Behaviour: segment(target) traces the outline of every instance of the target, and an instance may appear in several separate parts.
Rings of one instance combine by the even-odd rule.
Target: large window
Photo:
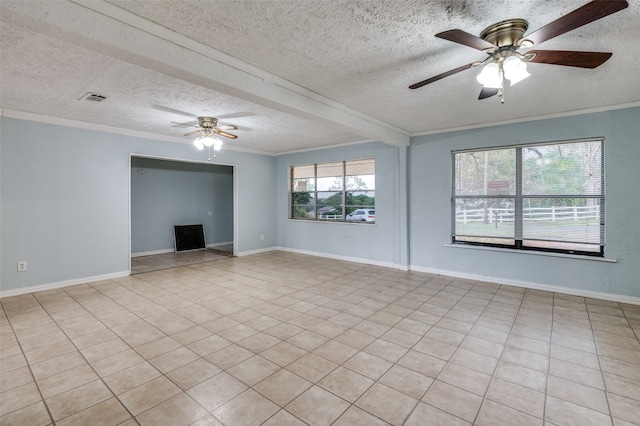
[[[291,167],[290,200],[290,218],[297,219],[375,223],[375,159],[370,159],[346,161],[298,166]]]
[[[600,256],[604,256],[604,142],[601,138],[576,141],[527,145],[483,150],[453,152],[452,223],[452,243],[463,243]]]

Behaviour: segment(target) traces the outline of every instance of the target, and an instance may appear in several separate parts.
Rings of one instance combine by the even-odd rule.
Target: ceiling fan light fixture
[[[491,62],[485,66],[477,77],[477,81],[484,87],[489,88],[502,88],[502,71],[497,62]]]
[[[215,139],[216,139],[213,145],[214,150],[217,151],[221,150],[223,143],[220,139],[216,137]]]
[[[204,145],[201,137],[199,137],[195,139],[193,143],[195,147],[199,150],[203,150],[204,149]]]
[[[530,75],[527,71],[527,65],[521,60],[516,56],[511,56],[506,58],[503,63],[504,75],[510,82],[512,86],[530,76]]]

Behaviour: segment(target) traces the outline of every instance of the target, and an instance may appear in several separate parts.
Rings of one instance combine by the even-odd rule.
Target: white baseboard
[[[131,275],[129,271],[122,271],[113,273],[79,278],[67,280],[44,284],[7,290],[0,290],[0,298],[10,297],[37,292],[56,289],[80,284],[84,284],[99,281],[124,277]]]
[[[409,269],[413,271],[473,280],[483,281],[512,286],[559,293],[564,294],[604,300],[635,305],[640,305],[640,298],[631,296],[607,293],[581,289],[550,285],[526,281],[501,278],[476,274],[422,267],[410,265]]]
[[[268,252],[273,251],[278,249],[275,247],[268,247],[266,248],[265,248],[240,252],[236,253],[238,257],[256,254]]]
[[[278,246],[276,249],[280,251],[292,252],[293,253],[308,255],[332,259],[352,262],[392,268],[395,269],[407,271],[409,270],[407,266],[393,263],[389,262],[377,261],[369,259],[363,258],[359,258],[337,255],[320,252],[310,251]]]
[[[166,249],[141,252],[131,253],[131,257],[140,257],[154,255],[170,253],[176,252],[174,248]],[[234,241],[230,241],[226,242],[222,242],[207,244],[207,248],[211,248],[221,246],[232,245]]]
[[[159,250],[149,251],[143,252],[131,253],[132,258],[136,257],[140,257],[154,255],[170,253],[172,253],[176,250],[172,249],[161,249],[163,250]]]

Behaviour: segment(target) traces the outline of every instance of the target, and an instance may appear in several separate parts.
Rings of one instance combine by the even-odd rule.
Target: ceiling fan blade
[[[216,134],[232,139],[236,139],[237,137],[237,136],[215,128],[213,130]]]
[[[234,125],[228,124],[221,124],[216,126],[218,129],[225,130],[238,130],[238,127]]]
[[[478,100],[480,100],[488,98],[496,95],[499,93],[499,89],[495,88],[487,88],[483,87],[479,95]]]
[[[186,127],[191,127],[196,126],[197,128],[198,123],[199,122],[195,121],[183,123],[171,121],[171,123],[179,126]]]
[[[536,45],[555,37],[602,18],[628,7],[628,2],[625,0],[594,0],[535,31],[530,34],[525,36],[523,40],[529,40]]]
[[[198,129],[183,135],[184,136],[190,136],[201,132],[201,129]]]
[[[464,45],[470,47],[480,50],[491,49],[496,49],[498,47],[476,36],[459,29],[454,29],[439,33],[434,36]]]
[[[162,111],[184,116],[192,118],[196,118],[197,116],[193,114],[186,112],[174,109],[160,105],[152,105],[152,108]]]
[[[612,55],[612,53],[606,52],[594,52],[572,51],[550,50],[540,50],[538,51],[529,51],[526,55],[534,53],[535,55],[529,62],[542,63],[593,69],[607,61]]]
[[[448,71],[430,78],[414,84],[408,87],[410,89],[417,89],[426,85],[432,83],[441,79],[452,75],[470,68],[477,63],[473,62],[475,63],[470,63]]]

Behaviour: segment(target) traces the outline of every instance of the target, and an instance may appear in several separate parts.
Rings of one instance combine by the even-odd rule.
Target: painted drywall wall
[[[640,199],[636,194],[640,180],[640,107],[605,112],[464,131],[431,135],[412,138],[409,167],[410,221],[410,265],[419,269],[487,277],[583,290],[640,297],[640,227],[639,223]],[[597,136],[605,136],[605,183],[606,187],[605,256],[619,262],[615,263],[536,255],[517,252],[503,252],[445,247],[450,241],[451,178],[452,174],[451,151],[524,143],[577,139]]]
[[[278,157],[277,191],[278,195],[277,212],[278,247],[321,255],[375,263],[399,268],[406,267],[408,258],[406,224],[406,186],[404,182],[406,175],[406,148],[390,146],[379,142],[373,142],[335,148],[288,154]],[[368,224],[340,223],[321,221],[289,220],[289,188],[290,170],[291,166],[360,159],[374,158],[376,162],[376,221],[374,225]]]
[[[205,232],[205,241],[207,245],[233,241],[233,167],[209,164],[180,162],[137,157],[133,157],[131,171],[131,248],[132,254],[174,249],[173,225],[203,224]]]
[[[0,238],[1,254],[0,291],[7,291],[127,272],[129,267],[129,225],[130,153],[174,159],[206,162],[206,152],[198,151],[191,145],[41,123],[2,117],[0,128],[1,172],[0,202],[2,234]],[[241,254],[275,246],[275,191],[276,157],[224,150],[217,155],[216,163],[237,166],[237,251]],[[15,266],[20,259],[28,261],[28,271],[18,273]]]

